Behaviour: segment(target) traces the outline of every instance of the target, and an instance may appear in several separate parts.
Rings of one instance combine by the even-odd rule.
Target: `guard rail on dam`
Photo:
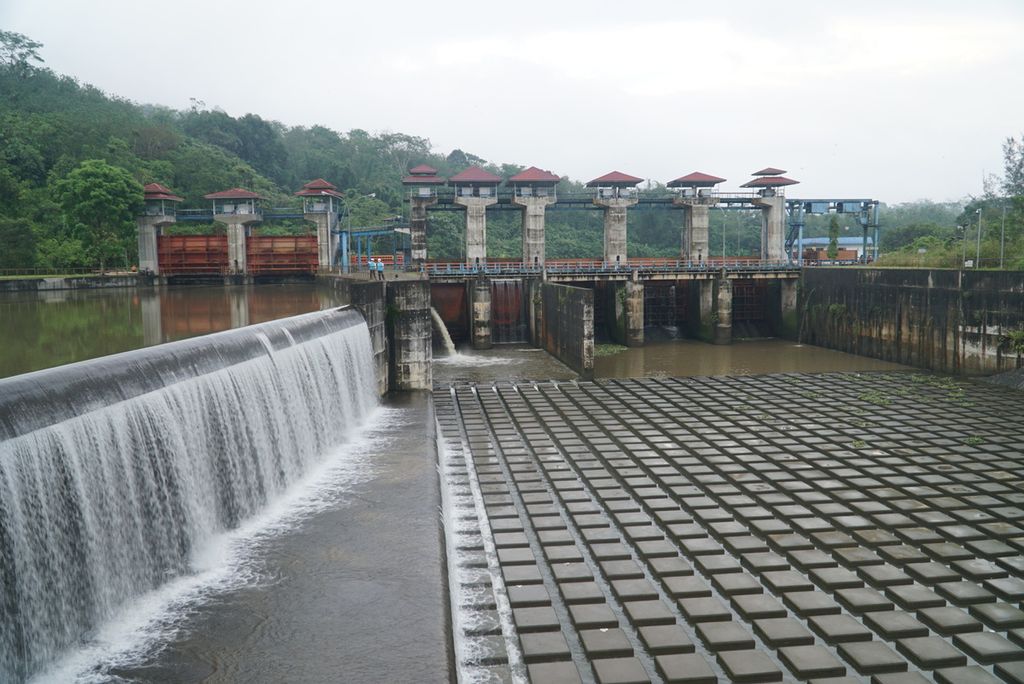
[[[724,274],[728,277],[797,278],[801,270],[799,265],[788,261],[749,259],[736,259],[691,261],[667,258],[638,258],[619,263],[584,259],[548,260],[542,265],[513,261],[492,260],[478,264],[459,262],[426,262],[421,271],[433,281],[453,281],[480,276],[493,277],[542,277],[562,281],[625,280],[633,277],[643,280],[701,279],[714,275]]]
[[[318,312],[16,376],[0,383],[0,682],[27,681],[131,601],[191,571],[190,558],[219,536],[258,514],[335,448],[377,403],[371,340],[361,315],[351,308]]]

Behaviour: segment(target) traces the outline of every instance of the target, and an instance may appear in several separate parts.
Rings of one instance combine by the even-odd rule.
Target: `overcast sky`
[[[1001,141],[1024,133],[1024,3],[1020,0],[895,0],[748,2],[557,2],[396,2],[382,1],[298,3],[268,0],[175,0],[154,4],[128,0],[0,0],[0,28],[21,32],[44,44],[42,54],[50,68],[135,101],[187,108],[192,97],[237,116],[250,112],[288,124],[399,132],[426,137],[443,154],[457,147],[492,161],[536,165],[584,182],[613,169],[663,182],[697,169],[727,178],[731,190],[763,166],[777,166],[802,183],[787,194],[802,197],[872,197],[890,203],[924,198],[943,201],[980,193],[983,173],[1002,173]]]

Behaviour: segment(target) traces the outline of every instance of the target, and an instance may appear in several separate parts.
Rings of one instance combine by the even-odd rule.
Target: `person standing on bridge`
[[[376,267],[376,263],[373,257],[369,258],[367,263],[370,277],[371,280],[375,280],[377,276]]]

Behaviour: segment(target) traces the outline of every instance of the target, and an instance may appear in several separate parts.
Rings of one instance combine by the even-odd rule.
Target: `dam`
[[[0,539],[2,555],[3,681],[430,681],[588,682],[761,681],[1015,681],[1022,655],[1017,629],[1024,627],[1020,471],[1024,413],[1014,391],[822,349],[804,355],[794,342],[653,343],[620,352],[714,358],[712,351],[789,359],[776,367],[724,360],[711,365],[628,362],[611,367],[596,359],[593,380],[516,341],[532,334],[511,318],[495,321],[490,351],[464,346],[456,356],[434,360],[429,391],[381,393],[379,358],[391,382],[412,379],[429,314],[412,291],[423,284],[360,283],[282,295],[273,307],[236,294],[137,298],[140,324],[154,343],[185,334],[208,334],[0,380]],[[500,283],[506,308],[523,306],[522,293]]]

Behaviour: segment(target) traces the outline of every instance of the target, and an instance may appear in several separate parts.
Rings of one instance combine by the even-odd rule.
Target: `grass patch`
[[[890,398],[877,391],[870,391],[862,393],[858,397],[858,399],[865,402],[880,406],[887,406],[891,405],[892,401]]]
[[[596,357],[602,357],[611,356],[627,350],[626,346],[615,344],[596,344],[594,352]]]

